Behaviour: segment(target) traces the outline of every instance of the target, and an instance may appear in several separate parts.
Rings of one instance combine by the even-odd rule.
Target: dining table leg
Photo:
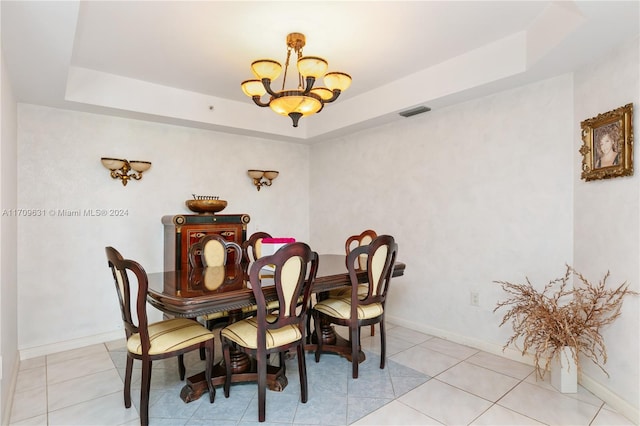
[[[204,393],[208,392],[204,370],[194,375],[187,378],[185,384],[180,393],[180,398],[186,403],[194,401],[200,398]],[[257,364],[253,358],[248,357],[240,363],[244,366],[237,369],[232,366],[232,383],[249,382],[257,382]],[[279,392],[284,390],[288,384],[288,380],[282,367],[269,365],[267,369],[267,386],[270,390]],[[226,378],[226,373],[225,366],[221,363],[214,365],[212,377],[212,386],[220,386],[224,385]]]
[[[322,351],[335,353],[345,358],[351,362],[352,360],[352,355],[351,342],[338,334],[333,326],[326,319],[321,318],[319,325],[314,325],[320,329],[320,336],[322,343]],[[305,351],[315,351],[317,347],[317,336],[315,332],[313,332],[309,344],[305,345]],[[358,362],[361,363],[367,358],[364,353],[360,348],[358,356]]]
[[[257,382],[257,364],[255,360],[245,353],[235,350],[232,347],[230,352],[231,358],[232,383],[247,382]],[[205,393],[209,391],[206,383],[205,372],[202,371],[187,378],[185,384],[180,393],[180,398],[186,403],[194,401],[200,398]],[[273,391],[282,391],[286,388],[288,381],[283,367],[269,365],[267,369],[267,387]],[[220,362],[214,365],[212,373],[212,382],[213,386],[223,386],[226,379],[226,369],[222,359]],[[230,322],[233,322],[241,318],[242,311],[235,311],[230,314]]]

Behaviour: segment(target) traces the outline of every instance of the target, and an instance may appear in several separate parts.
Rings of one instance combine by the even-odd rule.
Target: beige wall
[[[575,194],[574,205],[575,226],[574,235],[575,267],[594,281],[599,281],[608,270],[612,273],[608,282],[612,288],[627,280],[634,291],[640,291],[640,178],[638,170],[638,152],[635,152],[635,176],[586,182],[579,179],[579,172],[574,175]],[[577,165],[582,158],[578,152],[581,145],[579,122],[630,103],[634,104],[634,114],[635,150],[638,150],[638,139],[640,107],[640,69],[639,40],[635,39],[576,73],[574,105],[575,110],[574,143],[575,160]],[[591,363],[584,363],[584,372],[607,389],[622,397],[635,407],[637,413],[640,391],[638,378],[640,374],[639,342],[640,312],[640,297],[628,297],[624,303],[621,317],[613,324],[603,330],[607,350],[608,360],[605,367],[611,377],[606,376],[598,367]],[[640,418],[636,417],[635,421],[640,423]]]

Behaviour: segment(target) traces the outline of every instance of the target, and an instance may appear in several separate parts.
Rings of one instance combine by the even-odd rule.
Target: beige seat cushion
[[[336,318],[346,319],[350,319],[351,315],[351,300],[349,296],[341,299],[335,298],[329,298],[314,305],[314,309],[320,312]],[[374,318],[382,315],[383,311],[382,303],[372,303],[368,305],[359,305],[357,309],[358,319],[365,319]]]
[[[329,291],[329,298],[342,298],[351,296],[351,287],[347,287],[345,288],[337,289]],[[366,296],[368,289],[368,284],[359,284],[358,287],[358,296]]]
[[[150,347],[149,354],[152,355],[165,353],[184,348],[213,338],[214,334],[197,322],[189,319],[180,318],[162,321],[154,323],[148,326],[150,342]],[[135,354],[142,355],[142,349],[140,335],[138,333],[131,335],[127,342],[127,347],[128,351]]]
[[[230,316],[228,311],[223,311],[221,312],[217,312],[205,315],[202,318],[205,320],[213,320],[226,317]]]
[[[231,314],[227,311],[223,311],[205,315],[202,318],[206,320],[213,320],[221,318],[227,317]],[[279,301],[275,300],[266,303],[267,310],[271,310],[279,308]],[[257,305],[251,305],[242,308],[241,311],[245,314],[257,311]]]
[[[221,335],[234,342],[246,348],[257,349],[257,334],[258,326],[256,316],[248,319],[242,320],[231,324],[221,330]],[[267,349],[287,344],[301,339],[302,335],[297,327],[293,325],[289,325],[276,329],[267,331],[266,345]],[[274,321],[276,317],[272,315],[267,315],[267,321]]]

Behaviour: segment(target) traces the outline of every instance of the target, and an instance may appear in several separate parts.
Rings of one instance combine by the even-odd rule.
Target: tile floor
[[[387,368],[379,370],[379,336],[363,337],[362,343],[368,359],[361,365],[359,379],[353,381],[349,362],[335,355],[323,354],[318,365],[310,352],[307,356],[309,400],[306,404],[299,403],[299,385],[295,358],[287,361],[289,384],[283,392],[267,392],[267,421],[262,424],[317,425],[534,425],[629,425],[633,423],[608,408],[603,402],[581,387],[577,394],[559,394],[545,381],[537,381],[532,367],[405,328],[389,325],[387,332]],[[137,406],[139,398],[140,369],[134,369],[133,392],[134,408],[124,409],[122,388],[126,351],[122,340],[27,360],[21,363],[11,415],[11,425],[139,425]],[[178,398],[183,384],[178,378],[176,360],[154,363],[150,407],[150,424],[155,425],[238,425],[257,424],[257,393],[255,384],[232,385],[230,398],[225,399],[222,389],[218,387],[215,403],[210,405],[206,396],[187,405]],[[186,358],[187,375],[203,368],[198,354]]]

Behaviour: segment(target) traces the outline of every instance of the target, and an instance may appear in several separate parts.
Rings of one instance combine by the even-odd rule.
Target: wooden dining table
[[[242,318],[244,309],[253,306],[256,302],[248,280],[248,271],[251,265],[243,264],[231,264],[221,267],[183,269],[148,274],[148,303],[169,316],[184,318],[195,318],[219,312],[227,313],[231,321]],[[318,294],[351,285],[346,267],[344,255],[323,254],[319,256],[318,272],[312,287],[312,292]],[[256,381],[255,362],[247,361],[244,354],[237,353],[232,362],[232,382]],[[186,403],[198,399],[207,389],[204,371],[188,378],[181,392],[181,397]],[[335,351],[350,359],[349,343],[337,336],[331,327],[322,330],[323,351]],[[287,381],[283,369],[273,366],[268,370],[268,386],[271,390],[280,391],[286,387]],[[224,365],[219,364],[214,367],[212,382],[214,386],[224,384],[226,374]],[[275,289],[267,286],[262,288],[267,301],[277,300]],[[405,263],[396,262],[393,273],[394,277],[404,275]],[[364,272],[358,275],[360,282],[365,282],[367,278]],[[310,340],[306,350],[315,350],[315,344]]]

